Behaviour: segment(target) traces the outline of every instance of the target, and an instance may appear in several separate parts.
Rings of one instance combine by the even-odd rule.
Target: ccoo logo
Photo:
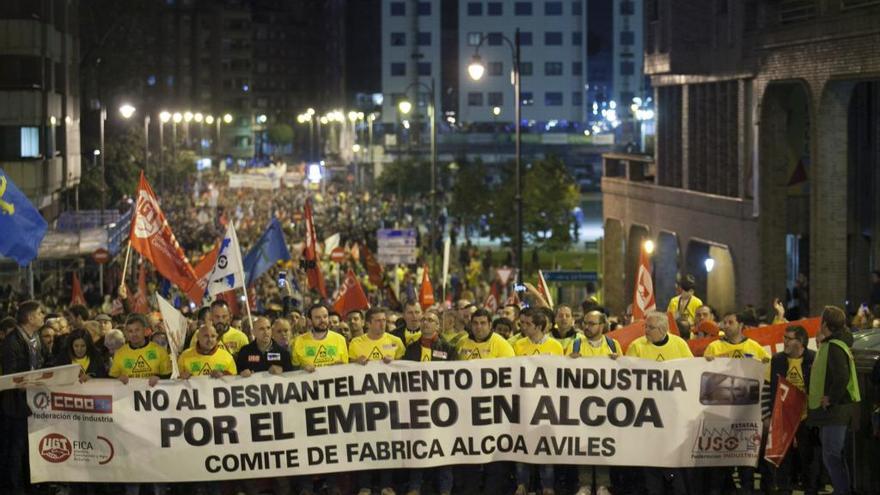
[[[53,463],[60,463],[65,461],[71,456],[72,450],[70,441],[63,435],[55,433],[51,433],[43,437],[39,443],[39,454],[47,461]]]

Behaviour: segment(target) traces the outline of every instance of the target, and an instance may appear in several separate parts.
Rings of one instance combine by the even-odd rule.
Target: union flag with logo
[[[647,313],[656,309],[654,290],[650,267],[648,254],[643,246],[640,251],[640,256],[636,280],[635,290],[632,308],[633,319],[637,321],[645,319]]]

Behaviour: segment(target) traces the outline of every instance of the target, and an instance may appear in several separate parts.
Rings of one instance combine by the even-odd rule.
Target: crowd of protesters
[[[771,398],[781,375],[810,397],[794,446],[778,469],[762,461],[757,468],[668,468],[537,465],[504,462],[428,469],[363,471],[328,475],[187,484],[68,484],[34,487],[27,482],[27,406],[23,391],[2,391],[2,493],[178,493],[371,494],[418,493],[615,494],[791,493],[796,487],[811,495],[830,480],[836,494],[852,493],[843,443],[860,396],[851,353],[852,337],[849,328],[880,327],[866,306],[850,317],[840,308],[827,306],[821,316],[818,352],[808,348],[807,331],[799,324],[786,328],[783,352],[771,355],[742,332],[744,328],[786,321],[795,305],[776,301],[768,312],[751,308],[720,315],[696,295],[694,278],[685,274],[665,312],[647,313],[644,336],[630,343],[624,355],[645,359],[694,359],[686,340],[706,336],[720,337],[706,349],[705,358],[744,357],[766,361]],[[527,292],[494,307],[485,307],[494,271],[493,260],[462,241],[448,298],[424,309],[417,298],[420,264],[388,271],[396,291],[371,283],[363,263],[353,256],[346,265],[356,268],[374,307],[338,315],[312,292],[298,266],[299,249],[291,249],[294,259],[275,268],[250,289],[258,301],[252,321],[222,298],[200,308],[181,304],[190,324],[179,360],[180,379],[204,379],[230,375],[275,374],[298,370],[317,374],[325,366],[405,359],[415,361],[488,359],[539,354],[614,360],[625,351],[607,332],[631,322],[632,314],[610,315],[591,293],[581,304],[549,306],[539,291],[527,284]],[[7,296],[0,317],[0,364],[4,375],[62,364],[80,364],[82,380],[146,378],[154,385],[171,374],[168,334],[158,312],[132,313],[128,291],[118,293],[122,309],[100,298],[86,298],[95,304],[63,306],[57,297],[35,301]],[[246,249],[261,234],[272,214],[284,225],[288,240],[303,238],[301,211],[306,191],[296,188],[272,192],[229,189],[206,181],[200,194],[165,195],[162,206],[183,247],[193,259],[211,249],[227,221],[235,222],[242,247]],[[315,222],[325,234],[340,233],[341,244],[375,246],[375,229],[394,225],[398,207],[387,198],[331,190],[325,197],[315,192]],[[424,207],[405,210],[398,225],[414,225],[426,220]],[[277,284],[277,271],[286,270],[299,293]],[[325,273],[332,289],[333,271],[344,267],[325,262]],[[670,331],[668,314],[672,314],[679,334]],[[432,251],[422,238],[423,254]],[[160,281],[153,279],[150,288],[160,288]],[[315,353],[320,344],[327,352]]]

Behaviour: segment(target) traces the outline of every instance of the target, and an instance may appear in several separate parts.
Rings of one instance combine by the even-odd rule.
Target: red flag
[[[364,263],[368,272],[370,283],[379,286],[382,284],[382,267],[378,262],[366,244],[362,244],[362,246],[364,257]]]
[[[190,290],[186,292],[188,298],[197,305],[200,305],[205,293],[207,285],[207,278],[215,267],[220,245],[219,242],[215,247],[202,258],[194,268],[194,272],[197,278],[197,282]]]
[[[71,290],[71,297],[70,306],[79,305],[84,305],[86,304],[80,282],[78,275],[75,271],[72,275]]]
[[[637,272],[636,283],[632,309],[634,321],[643,320],[648,312],[656,309],[654,291],[648,255],[644,247],[641,247],[639,264]]]
[[[774,403],[764,458],[769,462],[779,467],[791,445],[801,421],[806,404],[806,394],[780,375]]]
[[[311,202],[308,198],[305,204],[306,241],[303,253],[303,266],[306,271],[308,278],[308,285],[310,289],[316,289],[323,299],[327,297],[326,289],[323,276],[321,272],[318,256],[317,239],[313,218]]]
[[[134,313],[145,314],[149,312],[150,308],[147,299],[146,272],[146,265],[142,262],[139,267],[138,274],[138,278],[137,291],[132,295],[131,308]]]
[[[160,208],[154,193],[141,171],[134,213],[131,224],[130,239],[130,245],[153,264],[161,275],[177,286],[183,291],[188,293],[197,282],[197,278],[190,264],[178,243]]]
[[[498,282],[494,281],[491,286],[490,292],[487,296],[483,304],[483,307],[493,313],[497,311],[499,302]]]
[[[433,305],[435,301],[434,292],[429,276],[429,270],[427,265],[424,265],[423,270],[423,274],[419,294],[419,301],[423,310]]]
[[[229,308],[231,315],[237,316],[241,316],[241,307],[235,290],[230,290],[222,293],[217,294],[215,300],[224,300],[227,304]]]
[[[370,307],[368,299],[364,291],[356,277],[352,269],[349,269],[344,280],[336,299],[333,304],[333,310],[344,317],[351,311],[358,309],[366,309]]]
[[[549,289],[544,278],[542,270],[538,270],[538,285],[537,290],[541,293],[549,307],[552,309],[554,305]]]

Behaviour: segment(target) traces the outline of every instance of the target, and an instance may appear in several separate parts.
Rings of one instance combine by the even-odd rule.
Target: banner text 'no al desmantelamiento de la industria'
[[[756,465],[761,435],[760,394],[763,365],[753,360],[692,359],[657,362],[633,359],[534,357],[444,363],[376,362],[319,368],[315,373],[297,372],[274,376],[263,373],[247,378],[198,378],[185,381],[162,381],[151,389],[144,380],[131,380],[127,386],[115,380],[95,380],[71,386],[36,388],[28,390],[31,481],[124,482],[221,480],[374,469],[420,467],[505,460],[533,463],[658,466]]]

